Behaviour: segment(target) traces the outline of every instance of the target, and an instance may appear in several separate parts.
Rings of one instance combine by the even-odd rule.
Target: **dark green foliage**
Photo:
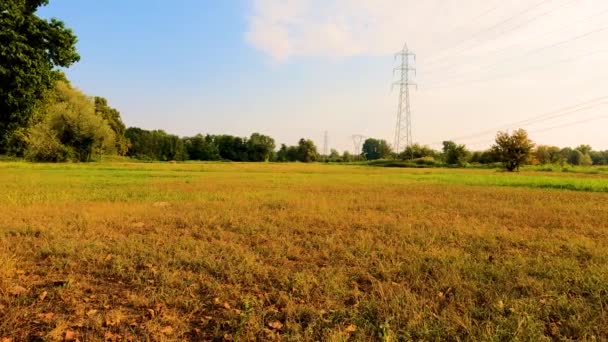
[[[369,138],[363,143],[362,150],[362,157],[368,160],[374,160],[386,158],[391,154],[391,148],[385,140]]]
[[[591,151],[590,154],[591,160],[592,158],[593,165],[608,165],[608,151]]]
[[[479,164],[490,164],[497,163],[499,162],[493,152],[488,150],[489,151],[478,151],[471,153],[469,160],[470,163]]]
[[[222,135],[214,137],[215,142],[218,148],[221,159],[233,161],[249,161],[249,156],[246,138],[237,137],[229,135]]]
[[[319,155],[316,146],[312,140],[304,139],[303,138],[299,140],[297,148],[297,160],[301,162],[313,162],[319,160]]]
[[[190,160],[198,160],[202,161],[209,160],[221,160],[217,145],[215,144],[213,136],[209,135],[204,136],[200,134],[193,137],[184,138],[184,143],[188,156]]]
[[[226,135],[198,135],[181,139],[177,136],[168,134],[161,130],[149,131],[133,127],[126,130],[126,135],[130,142],[131,146],[127,155],[140,159],[165,161],[170,160],[198,160],[202,161],[219,160],[224,160],[244,162],[249,161],[259,162],[271,160],[274,156],[274,140],[267,136],[257,133],[252,134],[250,139]]]
[[[247,142],[247,146],[249,158],[250,161],[258,162],[263,161],[269,161],[274,151],[275,147],[275,141],[271,137],[267,136],[257,133],[253,133],[250,138]]]
[[[187,159],[186,151],[182,140],[177,136],[169,134],[161,130],[157,130],[149,131],[133,127],[126,129],[125,135],[130,142],[131,146],[126,155],[140,159],[149,160],[169,161],[174,160],[179,161]]]
[[[281,146],[279,150],[276,154],[276,161],[281,162],[285,162],[289,161],[288,156],[288,148],[285,144],[281,144]]]
[[[280,162],[292,162],[296,161],[305,162],[313,162],[319,160],[319,156],[320,157],[314,144],[311,140],[300,139],[297,146],[289,146],[282,144],[279,150],[276,155],[276,160]]]
[[[27,126],[36,106],[42,98],[46,90],[51,88],[58,75],[54,70],[55,67],[67,67],[80,59],[75,47],[77,39],[70,29],[66,28],[62,22],[55,19],[47,20],[39,18],[35,13],[38,8],[47,4],[49,0],[1,0],[0,5],[0,152],[6,152],[8,148],[8,142],[14,140],[13,134],[19,129]]]
[[[462,165],[464,164],[469,153],[464,145],[459,145],[452,141],[443,141],[443,157],[446,164],[451,165]]]

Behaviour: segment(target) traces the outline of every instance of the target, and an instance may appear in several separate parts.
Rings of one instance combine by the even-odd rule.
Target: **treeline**
[[[275,151],[276,146],[274,138],[258,133],[254,133],[248,138],[229,135],[198,135],[191,137],[179,137],[160,130],[149,131],[133,127],[126,129],[125,137],[130,141],[130,146],[126,155],[140,160],[177,161],[191,160],[204,161],[213,161],[222,160],[244,162],[278,161],[285,162],[290,161],[313,162],[321,159],[316,147],[312,140],[300,139],[297,146],[287,146],[283,143],[279,150]]]
[[[442,150],[436,150],[430,147],[417,144],[410,145],[400,153],[393,152],[385,141],[371,138],[366,140],[363,145],[361,158],[367,160],[390,159],[397,159],[419,165],[436,166],[464,166],[468,164],[487,165],[502,164],[508,169],[515,169],[522,165],[549,165],[547,164],[581,166],[608,165],[608,151],[594,151],[590,145],[581,145],[575,148],[568,147],[562,148],[554,146],[540,145],[536,146],[531,140],[525,130],[515,130],[512,135],[505,132],[498,132],[494,146],[486,151],[469,151],[465,145],[456,143],[452,141],[444,141]],[[328,160],[336,161],[335,157]]]

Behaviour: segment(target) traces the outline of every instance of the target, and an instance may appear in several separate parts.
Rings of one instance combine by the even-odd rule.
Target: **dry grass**
[[[543,179],[552,184],[590,184],[601,188],[608,180],[605,175],[541,174],[508,175],[484,170],[409,170],[346,166],[288,164],[129,164],[53,165],[2,163],[0,171],[0,342],[4,336],[13,340],[225,340],[497,340],[608,339],[608,194],[600,192],[543,189]]]

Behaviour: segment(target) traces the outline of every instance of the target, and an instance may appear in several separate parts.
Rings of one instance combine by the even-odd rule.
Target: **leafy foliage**
[[[111,151],[114,147],[115,135],[107,121],[95,113],[95,106],[93,101],[82,93],[65,82],[59,80],[53,90],[49,91],[39,110],[38,121],[29,130],[27,139],[28,145],[26,156],[29,160],[42,161],[61,161],[72,160],[84,162],[91,160],[94,155]]]
[[[388,143],[384,140],[379,139],[367,138],[363,144],[362,149],[362,155],[365,159],[369,160],[373,160],[382,159],[388,157],[392,152],[390,147]]]
[[[133,127],[126,129],[125,135],[130,141],[131,146],[126,155],[140,159],[150,160],[169,161],[174,160],[179,161],[187,159],[186,151],[182,139],[175,135],[168,134],[162,130],[155,130],[149,131]]]
[[[200,134],[193,137],[183,139],[188,157],[188,159],[193,160],[198,160],[202,161],[207,160],[217,160],[221,159],[217,145],[215,144],[213,136],[209,135],[204,136]]]
[[[49,0],[1,0],[0,5],[0,152],[6,152],[8,148],[8,142],[14,139],[11,134],[28,125],[36,106],[43,97],[45,91],[53,87],[53,83],[58,79],[58,74],[54,71],[54,67],[67,67],[80,59],[75,47],[77,39],[70,29],[66,28],[63,22],[55,19],[47,20],[38,17],[35,13],[39,7],[47,4]]]
[[[425,158],[429,157],[435,159],[439,159],[441,153],[433,149],[428,146],[424,146],[419,144],[413,144],[406,147],[404,151],[400,155],[400,159],[404,160],[407,159],[414,159]]]
[[[462,165],[464,164],[469,153],[464,145],[459,145],[452,141],[443,141],[443,153],[444,161],[449,165]]]
[[[496,139],[496,144],[492,147],[492,151],[503,164],[506,169],[511,172],[517,170],[528,160],[531,155],[532,150],[534,146],[533,142],[529,138],[527,132],[523,128],[515,131],[510,135],[506,132],[498,132]]]
[[[96,114],[105,120],[113,131],[115,136],[115,150],[118,155],[125,155],[127,151],[129,146],[128,141],[124,135],[126,130],[126,127],[121,118],[120,112],[113,108],[108,105],[108,101],[104,98],[100,97],[95,97],[94,100],[95,106],[95,110]]]

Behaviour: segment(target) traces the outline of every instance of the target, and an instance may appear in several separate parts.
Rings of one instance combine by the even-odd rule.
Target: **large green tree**
[[[316,146],[312,140],[304,139],[303,138],[299,140],[298,145],[296,151],[297,160],[301,162],[313,162],[319,159],[319,155]]]
[[[375,160],[385,158],[389,156],[391,152],[391,149],[388,143],[384,140],[379,139],[367,138],[363,144],[362,149],[362,155],[365,159],[370,160]]]
[[[66,28],[63,22],[55,19],[47,20],[37,16],[36,11],[39,7],[48,4],[48,0],[0,0],[0,152],[6,152],[11,135],[18,129],[27,126],[37,103],[41,100],[46,90],[52,87],[57,76],[55,67],[67,67],[80,59],[76,49],[77,38],[70,29]]]
[[[465,163],[466,159],[469,154],[469,152],[464,145],[459,145],[452,141],[443,141],[443,157],[446,164],[451,165],[462,165]]]
[[[534,143],[530,140],[526,131],[522,129],[519,129],[510,134],[506,132],[499,132],[496,138],[496,142],[492,149],[493,152],[503,164],[507,170],[511,172],[517,170],[530,158]]]
[[[26,131],[27,143],[26,158],[37,161],[89,161],[96,156],[114,151],[115,134],[107,121],[95,113],[95,105],[92,99],[63,81],[58,81],[53,89],[48,90],[38,108],[35,122]]]
[[[249,155],[249,160],[255,162],[264,161],[268,161],[272,155],[274,151],[275,147],[275,143],[274,139],[268,136],[257,133],[253,133],[247,142],[247,144]]]

